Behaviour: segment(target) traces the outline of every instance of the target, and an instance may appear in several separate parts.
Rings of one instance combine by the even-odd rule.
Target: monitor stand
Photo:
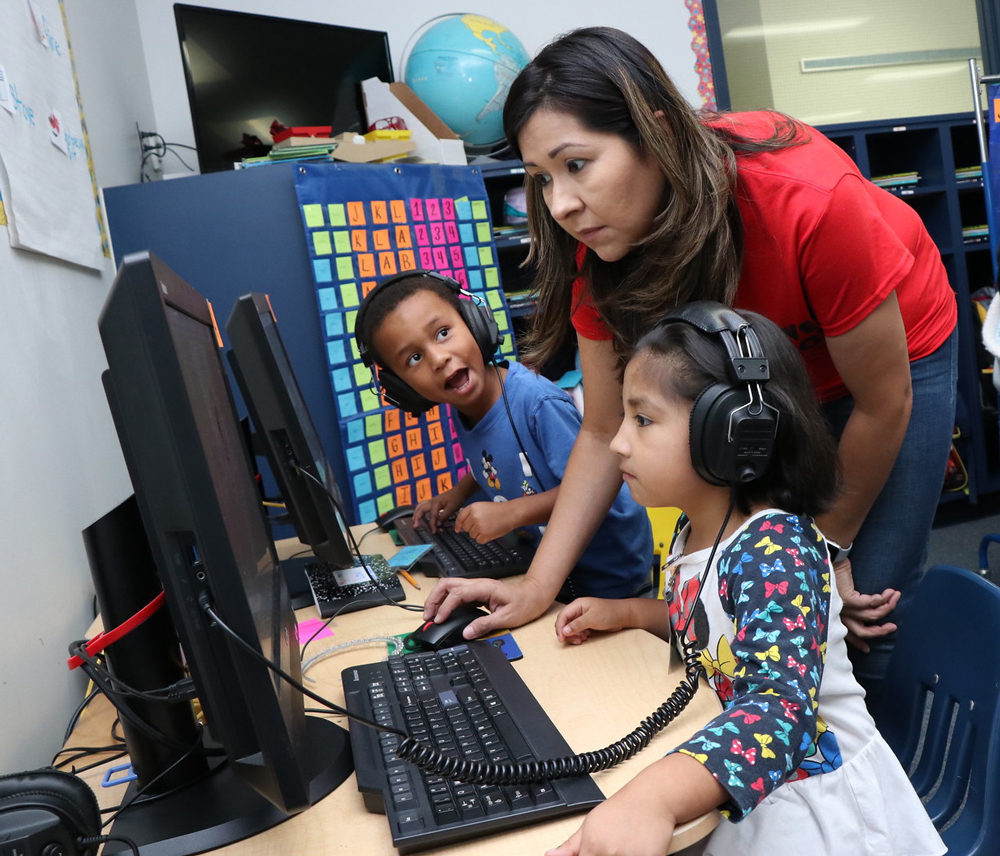
[[[204,777],[163,795],[139,799],[120,813],[108,834],[113,838],[130,840],[137,845],[142,856],[189,856],[242,840],[271,828],[290,818],[234,774],[228,764],[220,758],[216,767]],[[310,759],[310,802],[314,805],[347,779],[354,769],[348,732],[331,721],[306,716],[306,739],[308,744],[303,756]],[[131,846],[118,839],[104,844],[103,855],[131,854]],[[123,803],[131,798],[137,785],[133,782],[126,793]]]
[[[279,561],[279,565],[285,577],[292,608],[296,610],[302,608],[315,606],[315,600],[306,571],[306,564],[314,564],[320,561],[314,555],[310,554],[306,556],[285,558]]]

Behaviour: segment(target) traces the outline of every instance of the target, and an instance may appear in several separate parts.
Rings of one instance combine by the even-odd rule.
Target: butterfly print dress
[[[709,571],[701,597],[694,600],[709,550],[683,555],[687,529],[681,530],[668,561],[666,597],[675,634],[694,609],[687,636],[694,644],[724,710],[677,750],[702,762],[730,795],[721,809],[726,818],[704,843],[706,854],[776,853],[803,846],[828,856],[875,854],[938,856],[946,851],[895,756],[879,734],[864,705],[864,692],[854,679],[846,648],[846,631],[839,617],[840,605],[824,540],[811,519],[772,510],[758,513],[719,548],[714,568]]]

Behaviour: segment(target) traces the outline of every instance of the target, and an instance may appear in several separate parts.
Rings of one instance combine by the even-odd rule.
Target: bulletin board
[[[300,165],[296,171],[295,186],[314,278],[322,334],[355,520],[361,524],[398,505],[413,505],[453,486],[465,474],[464,456],[451,423],[450,408],[442,405],[417,418],[386,405],[374,389],[370,370],[363,365],[353,335],[355,316],[362,298],[383,278],[409,270],[429,268],[455,279],[490,308],[504,337],[500,355],[511,360],[515,354],[509,311],[501,284],[486,189],[477,167],[418,164],[342,164]]]
[[[38,252],[91,268],[102,269],[109,253],[62,4],[59,0],[26,0],[0,4],[0,215],[0,224],[7,225],[11,246]]]

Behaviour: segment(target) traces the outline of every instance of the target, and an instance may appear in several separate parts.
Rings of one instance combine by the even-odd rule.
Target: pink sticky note
[[[320,639],[334,635],[333,631],[328,626],[324,627],[325,622],[319,619],[313,618],[298,623],[297,628],[297,632],[299,643],[302,644],[307,641],[316,634],[315,639]]]

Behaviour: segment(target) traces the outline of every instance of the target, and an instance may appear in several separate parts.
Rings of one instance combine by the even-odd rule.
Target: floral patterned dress
[[[721,823],[704,844],[705,854],[780,853],[791,847],[809,847],[825,856],[876,854],[891,856],[938,856],[946,850],[896,758],[879,733],[864,704],[864,692],[853,677],[840,616],[840,605],[824,539],[811,519],[771,510],[758,513],[720,547],[699,599],[695,597],[710,550],[684,555],[687,528],[681,531],[666,564],[666,598],[675,635],[694,610],[686,633],[724,710],[677,750],[702,762],[730,795],[721,810],[731,823]]]

